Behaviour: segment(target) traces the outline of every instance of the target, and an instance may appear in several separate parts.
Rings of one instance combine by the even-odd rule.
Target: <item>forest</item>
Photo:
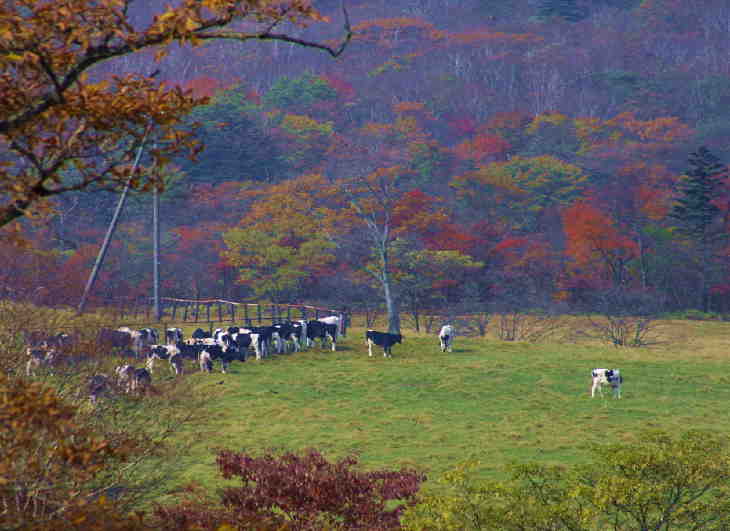
[[[614,303],[642,312],[729,312],[730,136],[730,6],[725,1],[637,0],[501,0],[348,2],[353,39],[337,59],[285,42],[241,44],[213,41],[198,46],[172,45],[159,63],[151,50],[99,65],[92,74],[99,79],[160,69],[156,79],[205,100],[184,117],[203,147],[196,160],[174,156],[163,166],[161,278],[163,296],[294,303],[305,301],[360,309],[382,303],[383,275],[402,310],[449,308],[449,312],[549,308],[563,312],[584,311]],[[1,296],[46,305],[77,305],[122,187],[92,186],[48,199],[50,211],[9,224],[0,247]],[[92,296],[93,304],[111,304],[152,293],[151,199],[148,193],[131,194]],[[297,37],[338,38],[341,2],[321,0],[313,4],[331,23],[295,29]],[[135,20],[145,21],[156,3],[132,5]]]

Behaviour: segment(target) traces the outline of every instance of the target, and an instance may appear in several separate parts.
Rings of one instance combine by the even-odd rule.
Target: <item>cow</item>
[[[452,348],[454,336],[455,335],[453,326],[449,325],[445,325],[440,329],[439,335],[440,347],[442,352],[452,352]]]
[[[365,336],[369,351],[369,356],[373,357],[372,348],[373,344],[383,347],[384,357],[391,357],[391,348],[396,343],[401,343],[403,339],[402,334],[395,334],[380,332],[372,330],[367,330]]]
[[[128,333],[131,337],[131,349],[136,357],[140,357],[143,355],[147,355],[150,346],[158,342],[157,330],[150,328],[146,328],[138,330],[133,330],[128,327],[120,327],[116,331]]]
[[[614,398],[621,399],[621,386],[623,379],[619,369],[611,369],[597,368],[592,370],[591,374],[592,378],[591,397],[593,398],[597,389],[600,395],[603,396],[602,389],[603,385],[610,385],[611,387]]]
[[[344,336],[343,329],[343,325],[341,317],[336,315],[332,315],[317,319],[317,320],[326,324],[336,325],[336,338],[338,339]]]
[[[221,372],[225,374],[229,365],[232,361],[245,360],[245,356],[240,355],[238,348],[232,348],[219,345],[212,345],[210,346],[205,346],[200,355],[199,361],[202,371],[203,369],[203,359],[210,358],[210,365],[212,370],[212,362],[215,360],[221,360]]]
[[[150,372],[145,368],[136,368],[132,377],[132,391],[138,391],[145,392],[149,390],[152,381]]]
[[[200,370],[203,372],[208,372],[208,373],[212,372],[213,364],[211,354],[207,350],[203,350],[200,354],[199,361]]]
[[[109,378],[104,374],[94,374],[89,380],[87,387],[89,399],[92,405],[95,405],[100,397],[108,392],[110,385]]]
[[[125,352],[131,349],[132,341],[132,334],[126,331],[122,331],[105,328],[101,328],[98,333],[96,341],[101,348],[112,350],[121,350]]]
[[[211,333],[206,331],[201,328],[197,328],[193,333],[192,335],[192,339],[195,340],[200,341],[204,339],[207,339],[212,337]]]
[[[135,372],[136,369],[133,365],[127,364],[123,365],[115,367],[115,373],[117,376],[119,385],[124,388],[126,393],[129,393],[134,388],[134,384]]]
[[[26,351],[28,358],[26,365],[26,376],[30,377],[36,375],[36,370],[42,366],[49,366],[54,362],[57,352],[55,348],[49,347],[42,347],[36,348],[28,347]]]
[[[166,344],[176,344],[183,341],[183,333],[181,328],[167,328],[165,332],[165,340]]]
[[[337,331],[338,325],[334,324],[328,324],[318,320],[312,320],[307,323],[306,331],[308,340],[313,343],[315,339],[320,339],[322,348],[324,348],[327,339],[331,339],[331,350],[336,352],[336,347]]]
[[[285,352],[290,352],[292,351],[297,352],[301,350],[300,341],[302,337],[302,324],[299,322],[292,322],[288,321],[286,322],[273,325],[277,332],[282,344],[282,350]]]

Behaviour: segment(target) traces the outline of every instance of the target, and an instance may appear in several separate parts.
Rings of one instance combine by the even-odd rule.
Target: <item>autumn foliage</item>
[[[219,453],[216,461],[223,478],[240,480],[240,486],[223,488],[216,502],[193,496],[193,490],[189,499],[179,505],[159,507],[155,512],[160,529],[215,529],[219,526],[229,525],[237,529],[249,528],[307,530],[332,529],[356,529],[383,530],[400,528],[399,518],[404,509],[413,503],[415,495],[425,476],[413,470],[403,469],[396,471],[379,470],[366,472],[357,470],[358,460],[351,456],[332,462],[315,450],[310,450],[301,455],[287,453],[280,456],[268,455],[257,457],[225,450]]]

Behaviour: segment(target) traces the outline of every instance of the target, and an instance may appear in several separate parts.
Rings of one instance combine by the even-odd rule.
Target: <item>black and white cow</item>
[[[200,355],[199,361],[202,371],[203,369],[203,359],[210,359],[211,370],[212,368],[212,362],[218,359],[221,363],[221,372],[226,373],[231,362],[236,361],[245,361],[245,357],[240,354],[238,348],[226,347],[219,345],[208,345],[203,348]]]
[[[199,359],[199,364],[201,372],[205,372],[212,373],[213,363],[211,355],[207,350],[203,350],[200,354]]]
[[[45,346],[36,348],[28,347],[26,351],[28,358],[26,365],[26,376],[30,377],[32,376],[36,376],[36,370],[42,366],[51,366],[55,360],[57,351],[54,347],[49,347]]]
[[[402,342],[403,338],[402,334],[395,334],[380,332],[372,330],[367,330],[365,336],[369,351],[369,356],[373,357],[372,348],[373,345],[377,345],[382,347],[384,352],[384,357],[391,357],[391,349],[394,344]]]
[[[132,345],[132,334],[126,331],[122,331],[105,328],[101,328],[98,332],[96,342],[102,349],[115,350],[126,352],[130,350]]]
[[[279,339],[279,353],[286,352],[297,352],[300,350],[299,341],[299,333],[293,322],[285,322],[283,323],[278,323],[273,325]]]
[[[325,349],[325,343],[328,338],[331,342],[331,350],[336,352],[337,329],[339,325],[325,323],[319,320],[311,320],[307,322],[306,331],[308,341],[312,343],[317,339],[321,339],[321,347]]]
[[[136,369],[133,365],[126,364],[115,367],[115,373],[118,379],[118,385],[123,388],[124,388],[127,393],[134,389],[134,385],[135,373]]]
[[[342,318],[336,315],[326,316],[327,317],[318,318],[317,320],[326,324],[336,325],[336,338],[339,339],[344,336]]]
[[[212,338],[212,334],[210,332],[206,331],[201,328],[197,328],[193,333],[191,337],[194,340],[200,341],[205,339]]]
[[[87,387],[89,399],[92,405],[96,404],[99,398],[108,392],[110,387],[109,378],[104,374],[95,374],[89,379]]]
[[[454,329],[452,325],[443,325],[439,333],[440,348],[442,352],[452,352],[452,347],[455,333]]]
[[[181,328],[167,328],[165,332],[165,340],[166,344],[176,344],[183,341],[183,332]]]
[[[116,331],[128,333],[131,337],[131,349],[136,357],[147,356],[150,346],[158,343],[158,335],[156,330],[151,328],[146,328],[138,330],[133,330],[128,327],[120,327]]]
[[[150,372],[145,368],[136,368],[134,372],[133,379],[133,384],[132,391],[146,392],[150,389],[152,380]]]
[[[597,368],[592,370],[591,374],[592,378],[591,397],[595,397],[596,389],[602,397],[602,387],[605,385],[611,385],[613,396],[619,399],[621,398],[621,386],[623,379],[619,369],[611,369]]]

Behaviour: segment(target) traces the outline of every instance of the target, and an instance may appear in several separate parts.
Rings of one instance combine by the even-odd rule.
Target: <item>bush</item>
[[[707,432],[694,431],[676,437],[660,432],[647,432],[640,435],[635,444],[594,445],[595,460],[590,464],[567,467],[535,465],[516,465],[511,468],[511,481],[476,480],[465,465],[444,476],[441,490],[421,496],[418,503],[406,511],[402,520],[404,528],[410,530],[469,530],[492,529],[506,530],[585,531],[610,528],[616,531],[685,529],[706,530],[724,530],[730,528],[730,445],[726,436]]]
[[[241,483],[239,487],[229,487],[220,491],[217,503],[211,500],[201,488],[189,488],[187,498],[177,505],[157,508],[155,512],[158,529],[215,529],[227,525],[239,529],[290,529],[294,530],[343,529],[383,530],[400,528],[399,519],[404,509],[412,503],[424,476],[412,470],[362,472],[355,469],[358,462],[355,457],[350,456],[335,462],[328,462],[318,451],[310,450],[302,456],[289,453],[280,456],[266,455],[257,458],[225,450],[218,453],[217,464],[224,479],[239,478]]]

